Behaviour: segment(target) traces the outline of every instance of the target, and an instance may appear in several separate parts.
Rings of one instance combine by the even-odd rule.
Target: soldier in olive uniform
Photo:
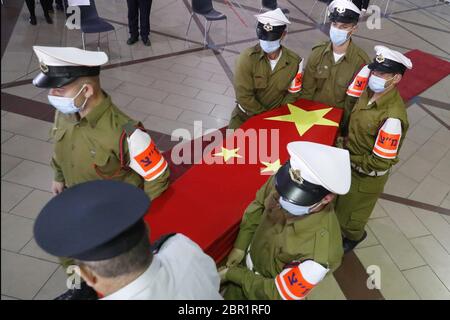
[[[286,33],[286,24],[291,24],[279,8],[256,16],[258,20],[256,32],[259,39],[259,44],[245,50],[238,57],[235,70],[234,85],[237,103],[236,107],[232,113],[229,128],[236,129],[252,116],[259,114],[287,103],[291,103],[299,99],[300,87],[289,90],[298,73],[301,59],[297,54],[280,44]]]
[[[48,97],[50,104],[57,109],[51,135],[55,145],[51,165],[54,171],[54,180],[52,184],[52,193],[59,194],[65,189],[87,181],[102,179],[111,179],[126,182],[142,188],[152,200],[159,195],[169,186],[169,171],[167,163],[149,136],[138,122],[131,119],[113,104],[110,97],[101,89],[99,80],[100,66],[109,60],[105,53],[87,51],[76,48],[65,48],[33,46],[41,66],[41,73],[34,78],[33,83],[37,87],[50,89]],[[80,294],[73,291],[62,299],[72,299]],[[62,264],[66,268],[73,261],[63,259]]]
[[[342,0],[335,0],[329,5],[330,19],[331,23],[330,32],[330,40],[313,47],[311,55],[310,55],[304,72],[303,89],[300,97],[307,99],[320,102],[333,107],[344,109],[344,114],[341,124],[341,134],[345,136],[350,112],[357,99],[346,95],[347,88],[363,65],[369,63],[369,58],[367,54],[353,42],[351,36],[356,30],[361,11],[350,1]]]
[[[233,248],[228,257],[225,268],[219,270],[223,282],[227,282],[225,299],[303,299],[308,293],[325,275],[329,269],[336,270],[340,265],[343,254],[340,228],[331,203],[337,194],[346,194],[350,186],[350,164],[348,151],[311,142],[291,142],[287,147],[291,159],[268,180],[256,194],[256,199],[247,207],[242,220],[239,233]]]
[[[350,192],[346,195],[338,197],[336,203],[336,214],[339,220],[343,234],[344,242],[344,251],[347,252],[351,250],[366,237],[365,226],[376,203],[388,179],[390,168],[399,161],[398,154],[409,125],[405,105],[396,87],[400,81],[406,69],[412,69],[412,62],[401,53],[382,46],[375,46],[377,56],[368,67],[371,71],[368,85],[357,102],[350,116],[348,141],[346,147],[350,153],[352,172],[352,181]]]

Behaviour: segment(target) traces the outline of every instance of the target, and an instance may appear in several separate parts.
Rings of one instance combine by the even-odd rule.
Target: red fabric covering
[[[154,201],[145,219],[150,225],[152,241],[167,233],[174,232],[183,233],[197,243],[211,256],[217,261],[223,259],[229,252],[237,235],[242,215],[247,206],[255,197],[256,192],[270,176],[260,174],[261,169],[265,167],[259,160],[254,164],[237,164],[236,158],[232,158],[225,164],[195,164],[174,182],[165,193]],[[337,133],[338,127],[315,125],[301,137],[293,123],[264,120],[264,118],[289,114],[287,105],[277,109],[252,118],[243,125],[242,129],[254,128],[261,129],[279,129],[279,157],[282,165],[288,158],[286,147],[288,142],[300,140],[311,141],[330,145],[334,143]],[[305,100],[300,100],[293,104],[307,111],[328,108],[325,105]],[[339,123],[342,116],[342,111],[334,108],[323,117]],[[247,141],[245,153],[242,147],[238,152],[241,156],[247,156],[250,148]],[[220,146],[210,153],[220,152]],[[235,149],[237,145],[233,147],[226,145],[227,149]],[[260,160],[268,162],[268,158]],[[271,163],[277,159],[271,159]]]
[[[417,50],[412,50],[405,54],[413,63],[413,70],[407,70],[401,82],[399,83],[398,88],[404,101],[408,101],[417,96],[430,87],[445,77],[450,74],[450,62],[438,58],[430,54]]]

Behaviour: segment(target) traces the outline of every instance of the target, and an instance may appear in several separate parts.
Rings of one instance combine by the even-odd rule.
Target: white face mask
[[[279,40],[270,41],[262,40],[258,40],[260,41],[260,45],[262,49],[265,53],[271,53],[279,49],[281,45],[280,46],[281,39],[277,39]]]
[[[279,201],[279,202],[282,208],[287,211],[292,215],[297,216],[301,216],[309,214],[314,207],[316,207],[321,204],[321,202],[314,204],[311,206],[304,206],[296,205],[290,202],[285,200],[281,197],[280,196]]]
[[[369,79],[368,83],[369,87],[372,91],[376,93],[380,93],[386,90],[386,84],[387,82],[392,80],[393,78],[387,80],[376,75],[372,74]]]
[[[86,98],[82,105],[78,108],[75,104],[75,100],[85,87],[87,85],[83,84],[82,88],[79,91],[74,97],[61,97],[52,95],[48,95],[48,99],[51,105],[57,109],[59,111],[65,114],[72,114],[78,112],[83,109],[88,99],[89,98]]]

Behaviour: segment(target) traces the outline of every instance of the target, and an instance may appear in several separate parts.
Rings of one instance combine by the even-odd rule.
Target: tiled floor
[[[101,37],[101,48],[110,53],[110,63],[102,73],[101,83],[116,104],[131,116],[142,121],[148,129],[170,135],[174,129],[183,128],[193,131],[193,122],[201,119],[205,128],[219,128],[226,125],[234,105],[234,93],[231,80],[237,53],[255,42],[253,14],[259,12],[259,2],[249,0],[227,1],[242,4],[245,9],[236,8],[237,15],[223,0],[214,1],[215,8],[227,14],[229,22],[229,42],[224,51],[216,52],[201,47],[202,34],[195,22],[191,26],[188,43],[183,40],[190,14],[185,0],[154,0],[151,18],[152,30],[150,49],[140,43],[127,47],[126,2],[119,0],[96,0],[101,17],[109,19],[116,28],[117,40],[114,33]],[[394,169],[385,190],[385,197],[379,201],[367,227],[368,237],[356,250],[356,256],[364,267],[378,265],[381,270],[381,294],[386,299],[450,299],[450,75],[421,94],[408,109],[410,128],[400,155],[401,161]],[[1,291],[2,299],[51,299],[64,291],[66,278],[56,259],[42,252],[33,240],[32,227],[38,212],[51,197],[49,190],[52,175],[48,162],[52,148],[48,133],[52,123],[11,112],[1,111]],[[383,17],[381,30],[370,30],[362,22],[354,40],[372,56],[374,44],[382,43],[402,52],[417,48],[449,61],[450,41],[450,7],[431,0],[391,0],[389,19]],[[37,27],[28,25],[26,9],[23,8],[14,27],[11,38],[2,57],[2,109],[5,93],[47,104],[46,92],[31,85],[29,81],[37,72],[38,64],[31,50],[31,45],[81,46],[80,32],[63,30],[63,15],[55,12],[53,25],[47,25],[40,16]],[[316,22],[321,20],[322,3],[313,11],[312,19],[306,16],[314,0],[280,0],[279,5],[290,9],[292,22],[286,44],[305,58],[313,45],[328,38]],[[325,284],[328,299],[346,299],[341,284],[331,276]],[[217,21],[211,29],[211,41],[221,46],[225,39],[225,24]],[[88,35],[88,47],[95,50],[97,41],[94,35]],[[385,1],[378,0],[371,3],[384,6]],[[7,3],[1,10],[9,10]]]

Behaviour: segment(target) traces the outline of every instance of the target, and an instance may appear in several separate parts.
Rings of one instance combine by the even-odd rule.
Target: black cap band
[[[314,184],[304,180],[300,183],[292,180],[290,172],[291,168],[289,160],[277,171],[275,178],[275,187],[278,193],[286,200],[294,204],[302,206],[309,206],[314,204],[322,200],[325,196],[331,192],[326,189],[322,186]]]
[[[338,8],[335,8],[333,12],[329,14],[329,18],[331,22],[352,23],[357,23],[359,20],[360,15],[357,13],[351,10],[347,9],[346,10],[342,12],[338,12]]]
[[[286,28],[286,25],[278,26],[273,26],[269,24],[263,24],[259,21],[256,30],[256,32],[258,39],[268,41],[272,41],[280,39],[282,35]]]
[[[406,70],[406,66],[398,62],[389,59],[383,58],[383,61],[377,61],[376,57],[372,63],[368,65],[369,69],[373,71],[378,71],[388,73],[398,73],[403,74]]]
[[[81,77],[96,76],[100,74],[100,66],[89,67],[87,66],[48,66],[41,64],[41,73],[36,76],[33,80],[33,84],[37,87],[44,88],[56,88],[61,87],[68,84]]]

